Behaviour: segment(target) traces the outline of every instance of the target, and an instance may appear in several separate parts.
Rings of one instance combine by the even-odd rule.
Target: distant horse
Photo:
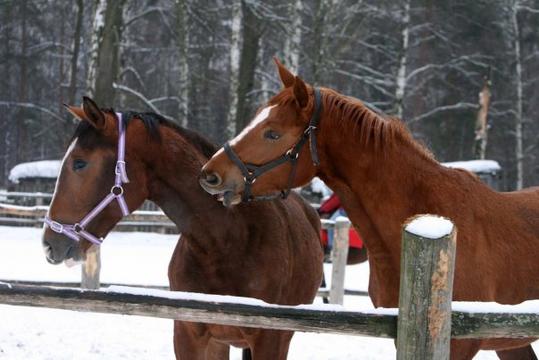
[[[178,227],[181,237],[173,254],[169,267],[170,289],[175,290],[258,298],[271,303],[293,305],[312,302],[320,284],[322,272],[322,253],[319,235],[320,221],[315,211],[297,195],[287,200],[244,205],[228,210],[200,188],[197,180],[202,165],[218,148],[196,133],[174,125],[158,115],[149,113],[115,113],[111,110],[100,110],[92,100],[84,97],[83,108],[69,107],[70,112],[81,120],[65,157],[47,219],[48,226],[44,229],[43,242],[48,262],[59,263],[70,258],[81,259],[93,242],[100,242],[122,217],[121,202],[125,201],[127,212],[137,209],[145,199],[150,199],[162,208]],[[174,321],[174,346],[177,359],[228,359],[229,345],[251,350],[253,359],[285,359],[293,332],[246,328]],[[103,197],[112,199],[110,205],[103,207],[100,201]],[[95,215],[90,222],[82,220],[89,212]],[[102,209],[95,216],[96,205]]]
[[[247,128],[215,154],[202,170],[201,184],[210,194],[224,193],[231,204],[279,191],[286,195],[286,189],[304,185],[316,174],[338,194],[347,213],[365,241],[369,255],[370,273],[369,294],[376,307],[397,307],[399,293],[401,228],[405,220],[416,214],[433,213],[452,219],[458,227],[458,238],[453,300],[482,301],[495,301],[506,304],[514,304],[539,297],[539,188],[509,193],[499,193],[492,190],[469,172],[442,167],[411,135],[400,120],[386,118],[371,111],[361,102],[326,88],[316,89],[306,84],[276,61],[284,89],[259,110],[255,119]],[[479,349],[502,350],[523,347],[512,351],[501,351],[497,354],[503,359],[536,359],[529,345],[535,339],[452,340],[451,359],[471,359]]]

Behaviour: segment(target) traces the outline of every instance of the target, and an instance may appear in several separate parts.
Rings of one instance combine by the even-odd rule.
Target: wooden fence
[[[335,221],[322,219],[322,226],[325,230],[335,228],[335,234],[334,245],[331,258],[333,263],[330,288],[320,288],[318,295],[329,299],[330,303],[342,304],[344,295],[368,295],[366,291],[345,289],[344,285],[345,273],[349,241],[348,234],[351,224],[347,218],[342,217]],[[178,233],[176,226],[161,210],[138,210],[123,218],[117,225],[115,230],[130,231],[149,231],[161,233]],[[44,218],[48,210],[48,206],[41,205],[29,206],[22,206],[0,202],[0,225],[17,225],[42,227]],[[87,260],[82,269],[81,280],[81,287],[89,289],[96,289],[101,286],[99,281],[100,257],[98,248],[93,248],[90,252]],[[44,203],[45,199],[50,199],[53,194],[39,193],[11,192],[0,192],[0,200],[5,201],[12,199],[26,199],[30,198],[41,199],[38,203]],[[66,286],[58,282],[55,286]]]
[[[0,191],[0,225],[31,226],[42,227],[43,219],[47,212],[49,203],[52,198],[53,194],[40,192],[12,192]],[[116,231],[132,231],[153,232],[171,234],[178,233],[175,224],[169,220],[163,212],[152,201],[145,201],[141,207],[117,224]]]
[[[0,304],[31,306],[105,313],[146,316],[196,322],[273,329],[397,338],[397,359],[449,359],[449,338],[464,339],[497,338],[539,338],[539,314],[537,310],[518,313],[519,304],[509,311],[503,306],[489,307],[489,312],[465,311],[451,311],[451,302],[455,246],[455,231],[450,231],[433,239],[407,230],[403,234],[403,250],[401,266],[401,289],[399,309],[372,310],[361,312],[350,311],[338,306],[305,305],[297,307],[270,305],[255,299],[222,297],[222,296],[119,287],[103,291],[95,291],[0,283]],[[468,304],[459,303],[459,308],[466,308]]]

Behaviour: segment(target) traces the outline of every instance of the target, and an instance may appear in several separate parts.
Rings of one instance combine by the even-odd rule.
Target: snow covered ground
[[[142,317],[100,314],[0,305],[0,359],[157,359],[173,359],[172,338],[172,321]],[[143,233],[123,233],[113,232],[107,239],[102,249],[102,281],[130,284],[166,285],[168,263],[178,236]],[[40,229],[0,226],[0,279],[42,280],[55,281],[76,281],[80,279],[80,267],[68,268],[62,265],[54,266],[46,263],[40,244]],[[340,359],[395,359],[394,341],[385,339],[351,336],[297,333],[292,340],[289,359],[311,360]],[[363,264],[347,268],[346,283],[348,288],[367,289],[368,267]],[[347,307],[364,307],[371,302],[365,297],[346,296],[344,301]],[[475,359],[497,359],[493,352],[481,352]],[[241,353],[233,348],[230,359],[241,359]],[[539,345],[536,341],[535,348],[539,354]],[[328,265],[325,273],[331,271]]]

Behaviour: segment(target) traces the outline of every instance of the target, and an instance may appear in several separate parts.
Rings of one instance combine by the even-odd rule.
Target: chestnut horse
[[[453,299],[464,301],[495,301],[506,305],[539,298],[539,188],[509,193],[499,193],[484,185],[477,177],[466,171],[446,168],[439,164],[427,150],[417,143],[399,120],[386,118],[370,110],[361,102],[326,88],[315,90],[276,61],[284,89],[270,100],[258,113],[254,121],[223,149],[219,150],[203,168],[200,184],[211,194],[225,193],[231,204],[240,202],[245,193],[246,183],[251,196],[255,197],[306,184],[313,176],[318,176],[338,194],[346,211],[361,234],[368,249],[370,269],[369,295],[376,307],[398,307],[401,227],[405,220],[416,214],[432,213],[452,219],[458,227],[458,239]],[[497,352],[501,359],[536,359],[530,344],[535,339],[486,339],[452,341],[451,359],[471,359],[479,349],[508,350]],[[241,170],[241,164],[248,164],[249,169],[261,168],[284,155],[288,160],[264,173],[251,174]],[[297,146],[301,141],[308,146]]]
[[[181,234],[169,265],[170,288],[174,290],[214,294],[254,297],[271,303],[293,305],[312,302],[320,285],[322,270],[322,253],[319,235],[320,221],[315,211],[297,195],[287,200],[244,205],[228,210],[199,187],[198,178],[201,167],[218,148],[196,133],[176,126],[156,114],[128,112],[118,115],[109,110],[100,110],[92,100],[85,97],[82,108],[69,107],[70,111],[81,120],[64,160],[48,216],[52,221],[74,224],[85,216],[108,192],[114,181],[119,115],[125,128],[125,162],[129,182],[123,184],[123,195],[130,211],[137,209],[146,198],[152,200],[173,220]],[[174,321],[174,346],[177,359],[228,359],[229,345],[251,350],[253,359],[286,359],[293,332],[234,327]],[[59,263],[70,258],[81,259],[91,244],[83,238],[78,242],[52,230],[48,225],[44,230],[43,241],[49,263]],[[84,229],[98,238],[106,235],[122,217],[119,207],[114,200]]]

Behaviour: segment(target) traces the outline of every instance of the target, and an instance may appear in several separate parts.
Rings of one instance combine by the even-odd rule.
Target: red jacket
[[[334,192],[327,200],[323,202],[318,210],[319,214],[322,215],[327,214],[331,215],[341,207],[340,199]],[[349,233],[349,246],[360,249],[364,247],[363,241],[360,236],[357,232],[354,227],[351,227]],[[322,243],[326,248],[328,244],[328,237],[326,229],[321,231]]]

